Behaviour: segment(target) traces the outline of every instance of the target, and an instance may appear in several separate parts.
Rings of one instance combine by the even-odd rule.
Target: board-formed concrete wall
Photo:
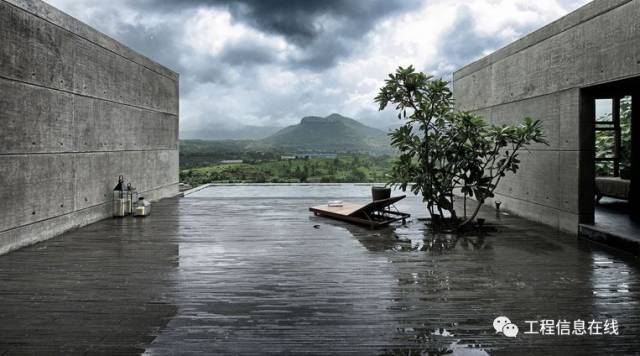
[[[521,170],[514,176],[506,176],[497,191],[496,199],[502,201],[504,208],[520,215],[573,233],[577,233],[580,214],[590,213],[581,210],[579,202],[579,185],[589,183],[580,182],[580,159],[593,154],[593,148],[579,142],[589,138],[587,134],[594,124],[588,120],[580,120],[581,88],[640,75],[640,0],[599,0],[588,4],[553,23],[457,71],[454,75],[453,90],[458,108],[476,112],[494,123],[516,123],[526,116],[542,120],[550,146],[536,145],[528,152],[523,152]]]
[[[91,223],[111,215],[111,195],[118,176],[123,175],[151,200],[178,194],[178,75],[39,0],[0,0],[0,208],[0,253],[55,236],[69,229]]]

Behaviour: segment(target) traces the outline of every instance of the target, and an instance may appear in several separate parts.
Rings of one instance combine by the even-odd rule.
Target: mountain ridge
[[[365,125],[354,119],[334,113],[325,117],[313,116],[303,117],[298,124],[288,126],[261,140],[261,144],[299,150],[335,152],[385,152],[390,150],[388,136],[384,131]]]
[[[180,132],[180,139],[189,140],[258,140],[263,139],[282,129],[282,127],[274,126],[257,126],[247,125],[232,129],[222,128],[208,129],[188,130]]]

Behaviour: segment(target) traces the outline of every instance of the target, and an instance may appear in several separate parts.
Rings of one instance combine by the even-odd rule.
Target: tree
[[[267,176],[262,172],[257,172],[254,179],[254,182],[259,183],[266,183],[267,179]]]
[[[352,182],[365,182],[367,178],[367,174],[366,170],[362,167],[358,167],[354,166],[351,171],[349,175],[349,180]]]
[[[305,163],[303,170],[302,169],[302,174],[300,178],[300,181],[304,183],[307,182],[309,175],[309,169],[307,165]]]
[[[399,157],[393,164],[388,183],[405,191],[408,187],[414,194],[422,196],[433,221],[443,221],[446,226],[460,227],[472,221],[487,198],[491,197],[501,179],[509,171],[515,173],[519,167],[518,151],[534,142],[546,144],[540,121],[526,118],[523,124],[496,126],[486,124],[481,117],[467,112],[455,110],[451,92],[446,81],[418,72],[411,66],[407,68],[399,67],[395,74],[390,74],[375,100],[379,105],[379,110],[383,110],[389,105],[393,105],[398,112],[398,118],[404,120],[404,124],[390,133],[392,145],[400,151]],[[466,196],[474,197],[478,203],[471,217],[463,221],[458,219],[454,206],[456,189]]]

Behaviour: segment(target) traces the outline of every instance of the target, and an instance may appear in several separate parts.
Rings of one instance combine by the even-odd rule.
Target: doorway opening
[[[640,169],[640,151],[638,147],[640,143],[640,77],[600,85],[583,89],[581,93],[581,116],[580,201],[581,219],[580,234],[596,231],[600,235],[607,236],[607,240],[618,238],[640,242],[640,201],[639,197]]]

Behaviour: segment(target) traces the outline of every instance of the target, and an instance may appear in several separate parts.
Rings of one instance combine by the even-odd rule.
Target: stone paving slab
[[[490,231],[483,236],[432,236],[418,218],[426,215],[418,198],[409,198],[397,205],[414,216],[409,224],[376,231],[314,216],[306,208],[334,199],[365,202],[370,188],[362,185],[213,186],[184,198],[167,199],[153,205],[152,215],[143,219],[106,220],[0,257],[0,355],[47,354],[383,354],[448,353],[474,355],[499,354],[631,354],[640,352],[639,260],[518,218],[483,210]],[[619,336],[549,336],[524,334],[529,319],[604,320],[614,318],[620,323]],[[496,316],[506,315],[522,330],[515,339],[496,333],[491,324]]]

